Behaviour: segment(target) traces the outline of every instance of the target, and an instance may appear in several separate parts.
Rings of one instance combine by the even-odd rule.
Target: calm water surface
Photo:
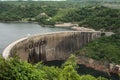
[[[16,40],[24,37],[28,35],[29,34],[33,35],[34,34],[41,34],[50,32],[63,31],[68,31],[68,29],[59,28],[55,28],[41,27],[40,25],[32,23],[0,23],[0,55],[6,46],[7,47],[10,43],[11,43]]]

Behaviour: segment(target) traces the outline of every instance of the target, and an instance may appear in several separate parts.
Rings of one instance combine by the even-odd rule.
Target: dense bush
[[[62,22],[79,22],[80,27],[81,26],[93,28],[98,30],[99,29],[105,29],[109,31],[115,31],[115,32],[120,30],[120,15],[119,17],[120,13],[120,10],[116,9],[113,9],[101,6],[90,6],[92,7],[88,7],[77,9],[66,9],[66,10],[64,9],[59,11],[53,18],[53,20],[59,21]]]
[[[26,2],[1,2],[0,5],[0,21],[31,21],[36,21],[40,23],[41,24],[53,25],[58,22],[75,22],[79,23],[80,26],[89,27],[99,30],[97,29],[105,29],[110,31],[119,32],[120,30],[120,11],[119,9],[115,9],[109,8],[103,6],[99,6],[102,4],[94,2],[93,3],[89,2],[83,2],[85,3],[79,2],[71,2],[67,1],[65,2],[34,2],[30,3]],[[38,17],[41,13],[44,13],[48,16],[46,17]],[[34,17],[34,20],[33,19]]]
[[[94,59],[103,61],[107,61],[111,63],[115,63],[120,64],[120,34],[118,33],[119,34],[115,34],[111,36],[107,37],[105,36],[93,41],[92,41],[86,45],[86,46],[81,49],[79,53],[85,53],[85,56],[90,57]]]
[[[82,75],[82,76],[77,73],[76,69],[75,56],[72,55],[61,67],[62,68],[54,67],[55,66],[50,67],[43,65],[41,62],[37,64],[33,65],[26,62],[21,61],[18,57],[13,58],[6,60],[1,57],[0,58],[0,80],[107,80],[107,79],[99,77],[100,78],[96,78],[90,75]]]

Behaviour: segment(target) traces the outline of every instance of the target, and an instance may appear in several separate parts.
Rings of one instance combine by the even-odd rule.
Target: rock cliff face
[[[40,35],[36,35],[28,37],[20,41],[18,41],[8,49],[6,48],[3,53],[3,56],[6,57],[11,57],[15,55],[15,54],[20,55],[18,56],[22,59],[20,60],[25,60],[32,63],[37,63],[39,61],[46,61],[59,60],[63,60],[69,57],[71,53],[73,53],[77,51],[87,43],[92,40],[97,38],[101,36],[101,33],[96,31],[88,32],[73,31],[69,31],[67,32],[59,32],[47,34]],[[8,53],[6,53],[6,50],[9,50]],[[4,54],[8,54],[10,55],[5,56]]]

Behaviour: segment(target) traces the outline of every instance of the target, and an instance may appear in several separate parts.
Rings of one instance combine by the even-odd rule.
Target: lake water
[[[31,23],[0,23],[0,55],[6,46],[7,47],[10,43],[11,43],[18,39],[22,38],[28,35],[29,34],[33,35],[34,34],[41,34],[51,32],[63,31],[67,31],[70,29],[59,28],[55,28],[43,27],[37,24]]]

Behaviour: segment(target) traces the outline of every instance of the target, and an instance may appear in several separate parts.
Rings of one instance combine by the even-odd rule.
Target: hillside
[[[120,16],[119,16],[120,14],[120,10],[117,9],[113,9],[102,6],[90,6],[92,7],[88,7],[77,9],[69,9],[65,10],[65,9],[59,11],[53,18],[53,20],[60,22],[79,22],[80,27],[81,26],[93,28],[97,30],[102,29],[104,29],[108,31],[113,31],[115,32],[120,31]]]
[[[11,1],[7,2],[0,2],[0,20],[1,22],[12,21],[34,21],[32,22],[36,21],[40,23],[41,24],[48,24],[52,22],[50,21],[51,22],[47,21],[47,19],[52,17],[56,15],[57,11],[58,13],[60,9],[78,8],[84,7],[87,6],[94,5],[97,3],[91,3],[93,4],[89,3],[74,2],[70,3],[72,2],[62,2],[64,1],[58,2],[51,2],[47,1],[43,2],[45,1],[40,2],[42,1],[38,2],[18,2]],[[44,13],[48,16],[44,18],[43,17],[38,17],[41,13]],[[37,19],[39,18],[39,20]]]
[[[108,37],[104,36],[96,40],[92,41],[82,48],[78,53],[79,54],[83,54],[88,57],[90,57],[96,60],[105,61],[110,62],[108,63],[113,63],[120,64],[120,33],[116,34],[113,35]]]
[[[8,60],[4,60],[0,55],[0,80],[108,80],[102,77],[100,77],[96,78],[90,75],[79,75],[76,70],[77,64],[76,66],[75,59],[76,61],[75,56],[71,56],[60,68],[52,66],[50,67],[46,66],[41,63],[40,63],[33,65],[26,62],[24,62],[19,59],[17,58],[19,57],[12,58]]]
[[[94,2],[71,2],[67,1],[69,2],[31,2],[33,3],[25,2],[4,2],[0,3],[0,20],[1,22],[12,21],[22,21],[39,22],[41,24],[50,25],[54,25],[55,23],[62,22],[75,22],[79,23],[80,26],[93,28],[97,30],[101,29],[105,29],[106,31],[110,31],[119,32],[120,30],[120,9],[116,9],[109,7],[111,6],[100,4],[102,3]],[[111,5],[112,7],[112,4]]]
[[[76,1],[89,2],[120,2],[119,0],[65,0],[68,1]]]

